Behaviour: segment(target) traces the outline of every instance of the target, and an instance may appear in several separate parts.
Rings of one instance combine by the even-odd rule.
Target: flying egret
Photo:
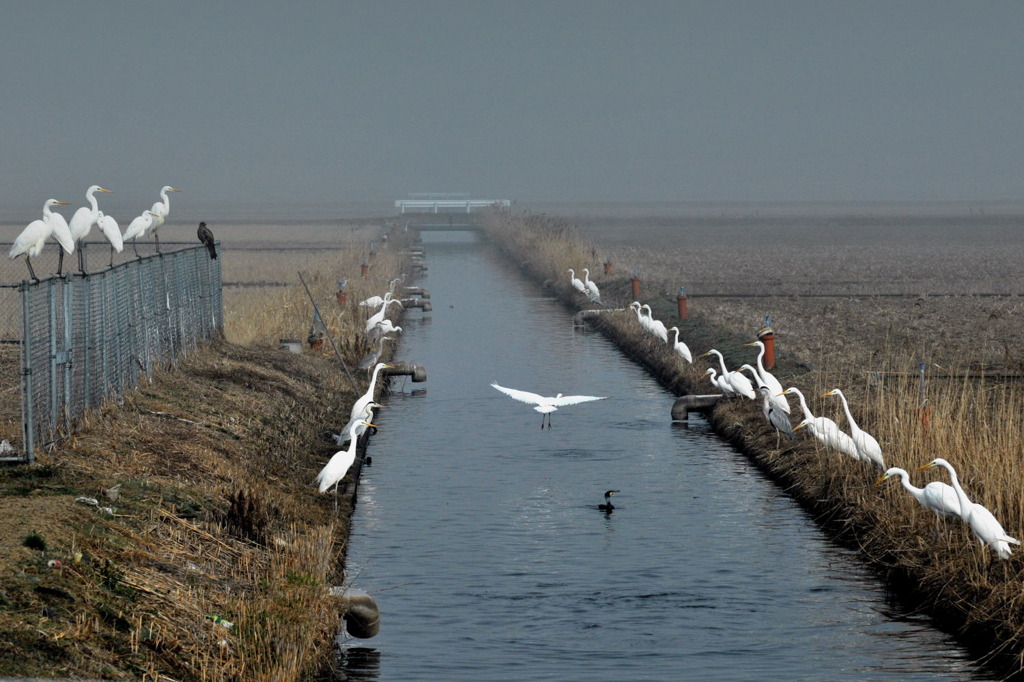
[[[95,192],[111,193],[111,191],[98,185],[92,185],[85,194],[90,206],[77,209],[69,222],[69,229],[79,251],[79,271],[85,274],[84,261],[82,250],[82,242],[91,230],[93,225],[97,223],[99,211],[98,203],[95,196]]]
[[[159,241],[157,230],[165,221],[170,211],[168,192],[178,192],[182,191],[171,186],[164,186],[160,193],[162,200],[154,203],[150,211],[155,214],[154,223],[151,229],[153,233],[156,244],[156,249],[158,253],[160,252]]]
[[[31,257],[38,256],[42,251],[48,238],[54,234],[54,221],[53,216],[58,214],[52,213],[51,207],[55,205],[68,205],[68,203],[54,199],[49,199],[44,203],[43,218],[31,222],[16,238],[9,253],[9,258],[13,260],[19,256],[24,255],[31,279],[38,283],[39,279],[35,274],[30,261]]]
[[[137,250],[136,243],[137,238],[145,235],[145,233],[151,229],[154,224],[154,219],[158,216],[151,211],[147,210],[140,215],[133,219],[122,236],[122,241],[132,240],[132,244],[136,257],[140,257]]]
[[[731,389],[734,394],[752,399],[756,399],[756,393],[750,380],[739,371],[730,371],[726,368],[723,355],[717,349],[711,349],[703,354],[699,357],[706,357],[714,354],[719,360],[721,368],[721,376]]]
[[[853,449],[852,455],[856,460],[860,458],[852,441],[839,427],[832,419],[822,416],[815,416],[811,411],[802,392],[796,387],[790,387],[781,393],[796,395],[804,417],[804,421],[810,421],[810,432],[827,447],[842,451],[845,446]]]
[[[823,394],[822,397],[835,395],[841,399],[850,429],[852,439],[861,458],[876,464],[882,469],[886,469],[881,447],[873,436],[859,428],[850,411],[847,400],[841,390],[837,388]]]
[[[570,275],[570,282],[573,288],[582,293],[586,293],[586,288],[582,281],[577,278],[573,269],[569,268],[568,271]]]
[[[969,526],[971,530],[983,546],[988,546],[997,554],[998,558],[1005,560],[1011,556],[1010,544],[1021,545],[1020,541],[1008,535],[996,518],[986,507],[970,500],[960,485],[956,471],[950,463],[942,458],[937,458],[917,470],[922,470],[938,466],[946,469],[950,474],[952,486],[955,491],[960,504],[960,516]]]
[[[619,490],[607,490],[604,494],[605,503],[597,506],[598,510],[603,511],[609,514],[615,509],[614,505],[612,503],[610,497],[620,492]]]
[[[771,395],[778,407],[788,414],[790,414],[790,408],[785,398],[780,395],[783,393],[783,388],[778,379],[764,368],[762,360],[765,353],[765,347],[762,341],[756,341],[745,345],[759,348],[756,364],[757,372],[763,383],[771,389]]]
[[[692,355],[687,345],[679,339],[680,331],[676,325],[668,329],[669,332],[675,332],[674,340],[671,344],[675,353],[692,365]]]
[[[549,430],[551,426],[550,414],[560,407],[585,402],[600,400],[607,397],[587,396],[578,395],[572,396],[567,396],[560,393],[553,397],[545,397],[535,393],[500,386],[496,383],[491,383],[492,387],[518,401],[529,404],[534,405],[533,409],[542,414],[542,430],[546,419]]]
[[[585,276],[584,279],[584,285],[588,296],[592,302],[600,303],[600,292],[598,286],[589,277],[589,269],[584,267],[583,271]]]
[[[891,467],[877,479],[874,485],[876,486],[893,477],[898,477],[904,488],[924,507],[932,511],[940,517],[959,517],[961,513],[961,505],[955,489],[950,485],[937,481],[930,482],[923,488],[919,488],[910,483],[909,474],[906,470],[898,467]]]
[[[105,237],[111,245],[110,260],[109,266],[112,267],[115,252],[120,253],[123,249],[123,238],[116,220],[111,216],[107,215],[102,211],[98,211],[97,224]]]
[[[358,424],[350,428],[350,441],[347,449],[336,452],[318,474],[314,480],[319,486],[319,493],[326,493],[333,485],[335,494],[335,503],[337,507],[337,490],[338,486],[347,473],[351,466],[355,461],[358,444],[358,437],[353,435]],[[369,427],[376,427],[370,422],[363,421],[359,423]]]
[[[205,245],[209,253],[210,259],[214,260],[218,258],[216,251],[214,235],[205,222],[200,222],[197,231],[197,236],[200,242]]]

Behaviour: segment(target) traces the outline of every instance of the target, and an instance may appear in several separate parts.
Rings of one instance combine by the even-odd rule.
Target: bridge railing
[[[202,245],[130,260],[99,272],[46,277],[42,281],[0,286],[5,302],[15,286],[20,304],[20,338],[17,369],[21,398],[21,444],[10,433],[11,414],[2,414],[8,446],[0,446],[0,461],[34,461],[36,447],[44,447],[71,433],[83,412],[138,385],[143,376],[151,377],[155,368],[175,363],[180,356],[196,348],[200,340],[221,335],[223,327],[220,260],[211,260]],[[0,372],[14,370],[12,343],[5,343],[0,354]],[[18,379],[0,375],[0,391],[11,392]]]

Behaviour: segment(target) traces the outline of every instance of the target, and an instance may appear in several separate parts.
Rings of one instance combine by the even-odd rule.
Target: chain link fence
[[[45,447],[71,433],[80,414],[136,386],[144,375],[150,378],[154,368],[173,364],[180,356],[196,348],[201,340],[219,335],[223,328],[220,260],[211,260],[204,246],[196,246],[131,260],[95,273],[44,278],[40,281],[0,286],[0,336],[0,378],[0,388],[5,398],[1,421],[7,446],[0,445],[0,461],[33,462],[36,447]],[[20,435],[12,434],[14,394],[20,382],[21,399]],[[12,318],[11,301],[15,295],[20,303],[20,321]],[[13,330],[18,327],[19,344],[10,342]]]

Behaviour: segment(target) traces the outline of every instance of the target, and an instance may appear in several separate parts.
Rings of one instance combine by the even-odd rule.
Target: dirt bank
[[[933,616],[939,626],[955,633],[1001,675],[1018,676],[1024,671],[1024,573],[1019,551],[1008,561],[989,563],[989,556],[957,519],[936,530],[936,519],[897,485],[874,487],[881,470],[819,447],[815,440],[806,436],[779,442],[762,414],[760,401],[735,400],[720,404],[708,417],[718,433],[734,444],[802,505],[833,538],[855,548],[908,603]],[[695,356],[713,347],[722,351],[730,368],[752,361],[756,353],[742,344],[754,340],[753,330],[742,334],[701,312],[691,312],[686,322],[678,319],[674,294],[665,282],[647,281],[640,300],[652,305],[654,318],[678,325],[695,358],[695,365],[685,364],[662,342],[643,331],[631,311],[604,312],[590,323],[677,394],[711,392],[704,371],[709,365]],[[566,268],[589,264],[594,271],[598,263],[596,249],[580,240],[570,225],[541,217],[509,220],[506,216],[489,233],[497,245],[531,277],[545,284],[570,310],[597,307],[571,288]],[[939,425],[918,409],[916,379],[897,375],[887,378],[886,388],[894,405],[897,399],[910,406],[888,415],[892,433],[906,433],[905,440],[886,450],[890,463],[910,469],[944,453]],[[810,398],[822,393],[822,377],[806,359],[785,351],[773,373],[787,386],[797,386]],[[633,299],[628,273],[614,273],[600,279],[603,303],[618,309]],[[842,386],[853,385],[860,407],[881,391],[865,383],[863,366],[857,375],[834,372],[826,378]],[[1003,513],[1016,512],[1018,504],[994,494]],[[879,426],[878,408],[870,408],[866,423]],[[1009,392],[993,385],[984,389],[1008,400]],[[977,411],[978,405],[971,402],[960,412]],[[794,404],[794,422],[800,412]]]
[[[311,481],[335,448],[328,434],[346,422],[355,393],[335,361],[326,356],[216,343],[205,346],[116,405],[92,413],[72,440],[41,456],[35,466],[0,469],[0,568],[6,576],[0,598],[0,670],[5,676],[134,679],[286,680],[314,674],[329,660],[341,608],[326,588],[340,582],[350,500],[343,498],[336,514],[332,497],[319,495]]]

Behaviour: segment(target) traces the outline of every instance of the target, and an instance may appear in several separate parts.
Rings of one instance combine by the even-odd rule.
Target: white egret
[[[352,417],[341,430],[338,434],[332,434],[332,437],[338,447],[344,446],[349,441],[353,434],[353,427],[355,425],[354,434],[357,439],[369,426],[359,423],[370,421],[374,415],[373,410],[384,407],[379,402],[370,401],[363,409],[358,416]]]
[[[52,227],[52,236],[61,246],[59,253],[57,274],[59,277],[62,273],[63,260],[65,253],[70,254],[74,253],[75,245],[67,220],[60,213],[48,211],[46,206],[44,206],[44,218]],[[69,205],[66,202],[57,202],[57,204]]]
[[[395,299],[389,299],[382,303],[379,311],[366,320],[365,331],[368,333],[381,322],[383,321],[387,313],[388,304],[394,303],[401,306],[401,302]]]
[[[950,474],[952,486],[956,493],[960,504],[960,516],[968,525],[983,546],[987,546],[993,550],[999,558],[1005,560],[1010,558],[1011,554],[1010,544],[1021,545],[1020,541],[1008,535],[996,518],[986,507],[970,500],[960,485],[956,471],[950,463],[942,458],[937,458],[917,470],[922,470],[938,466],[946,469]]]
[[[898,467],[891,467],[877,479],[874,485],[876,486],[893,477],[899,477],[901,484],[923,507],[932,511],[940,517],[959,517],[961,513],[961,505],[955,489],[950,485],[937,481],[930,482],[923,488],[919,488],[910,483],[909,474],[906,470]]]
[[[597,506],[598,510],[603,511],[609,514],[616,508],[612,505],[610,497],[622,491],[618,490],[607,490],[604,494],[605,503]]]
[[[573,269],[569,268],[568,271],[570,275],[570,282],[573,288],[582,293],[586,293],[586,288],[582,281],[577,278]]]
[[[350,428],[350,441],[347,449],[336,452],[314,479],[319,485],[319,493],[326,493],[333,485],[335,493],[335,505],[337,505],[337,488],[355,461],[358,444],[358,437],[353,435],[358,424]],[[363,421],[358,423],[370,427],[376,426],[369,422]]]
[[[650,305],[645,304],[641,307],[647,311],[646,316],[647,320],[645,325],[651,333],[667,343],[668,341],[668,334],[667,329],[663,322],[654,318],[652,312]]]
[[[402,327],[394,325],[392,321],[388,319],[386,319],[381,322],[373,329],[367,333],[367,340],[371,343],[376,343],[381,336],[394,332],[398,333],[402,333]]]
[[[781,393],[796,395],[803,413],[805,421],[810,421],[810,432],[827,447],[845,452],[844,448],[852,449],[852,453],[846,452],[856,459],[860,458],[852,441],[839,427],[832,419],[822,416],[815,416],[811,411],[802,392],[797,387],[790,387]]]
[[[197,231],[197,236],[199,240],[207,249],[211,260],[217,259],[214,235],[205,222],[200,222]]]
[[[607,398],[605,397],[574,395],[567,396],[560,393],[553,397],[545,397],[535,393],[500,386],[496,383],[491,383],[492,387],[518,401],[528,404],[534,405],[533,409],[542,414],[542,430],[546,419],[549,430],[551,426],[550,414],[560,407],[586,402],[599,400]]]
[[[699,357],[706,357],[714,354],[719,360],[721,368],[721,375],[724,380],[729,386],[734,394],[746,397],[752,400],[756,398],[756,393],[750,380],[739,371],[730,371],[726,368],[723,355],[717,349],[710,349]]]
[[[97,224],[105,237],[111,245],[110,264],[112,268],[115,250],[119,254],[123,249],[123,238],[116,220],[111,216],[107,215],[102,211],[98,211]]]
[[[122,236],[122,241],[132,240],[133,249],[137,257],[140,257],[137,251],[136,242],[137,238],[142,236],[153,227],[157,214],[147,210],[132,220]]]
[[[68,203],[54,199],[49,199],[44,203],[43,218],[31,222],[16,238],[9,253],[9,258],[13,260],[19,256],[24,255],[31,279],[38,283],[39,279],[35,274],[30,261],[31,257],[38,256],[44,247],[47,239],[54,235],[54,221],[51,207],[55,205],[68,205]]]
[[[596,283],[589,279],[589,269],[584,267],[583,271],[585,276],[584,279],[584,285],[588,296],[592,302],[600,303],[600,292]]]
[[[687,345],[679,339],[680,331],[676,325],[668,329],[669,332],[675,332],[674,342],[671,342],[674,351],[681,357],[688,362],[692,364],[692,355]]]
[[[886,469],[881,447],[873,436],[859,428],[850,411],[847,400],[841,390],[837,388],[822,395],[824,397],[835,395],[841,399],[846,417],[851,431],[851,437],[861,458],[876,464],[882,469]]]
[[[707,370],[706,372],[712,385],[723,392],[723,394],[730,396],[735,395],[735,393],[724,377],[717,376],[717,371],[712,367]]]
[[[648,325],[648,318],[643,314],[641,305],[638,301],[634,301],[629,306],[634,312],[636,314],[637,320],[643,329],[647,331],[651,331]]]
[[[90,205],[89,207],[82,207],[76,210],[69,222],[69,229],[79,251],[79,271],[85,273],[82,243],[98,220],[99,209],[97,200],[95,196],[95,192],[111,193],[111,191],[98,185],[93,185],[87,191],[85,195]]]
[[[358,303],[359,307],[367,307],[376,308],[388,301],[392,300],[393,296],[392,292],[390,291],[385,292],[384,296],[374,295]],[[404,307],[399,299],[393,299],[399,303],[400,307]],[[393,283],[398,280],[392,280]]]
[[[745,345],[759,348],[759,351],[756,362],[757,371],[763,383],[771,389],[772,398],[777,403],[778,407],[788,414],[790,414],[790,407],[784,397],[780,396],[783,392],[783,387],[776,377],[766,370],[763,365],[763,357],[765,353],[765,347],[762,341],[756,341]]]
[[[160,193],[162,200],[153,204],[151,210],[155,215],[154,222],[152,230],[156,244],[158,254],[160,250],[157,230],[165,221],[170,211],[168,192],[178,192],[182,191],[171,186],[164,186]]]
[[[363,412],[370,403],[375,402],[375,394],[377,381],[381,371],[386,368],[392,368],[393,366],[386,363],[380,362],[374,367],[371,378],[367,391],[359,398],[354,403],[350,411],[350,418],[356,418]]]

